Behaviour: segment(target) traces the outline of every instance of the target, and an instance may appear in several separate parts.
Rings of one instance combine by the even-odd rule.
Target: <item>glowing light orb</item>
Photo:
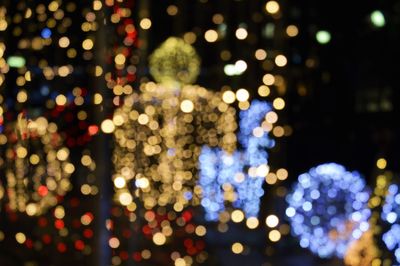
[[[206,212],[206,219],[210,221],[218,220],[219,214],[225,210],[225,202],[230,202],[234,208],[243,210],[247,217],[257,217],[259,210],[260,198],[264,193],[262,187],[265,177],[268,173],[268,154],[265,148],[270,148],[274,146],[274,141],[269,137],[267,132],[262,131],[260,135],[255,129],[259,128],[265,118],[265,116],[272,108],[269,103],[258,101],[253,101],[249,109],[240,113],[240,131],[238,135],[238,139],[244,150],[235,152],[231,154],[219,149],[212,148],[205,146],[202,150],[199,160],[200,170],[200,175],[199,184],[202,189],[202,199],[201,203]]]
[[[389,250],[394,252],[397,263],[400,263],[400,191],[398,185],[393,184],[389,186],[388,193],[386,197],[386,201],[383,207],[381,216],[383,220],[390,224],[390,228],[387,232],[383,234],[383,240]]]
[[[150,73],[158,83],[179,82],[183,84],[190,84],[195,82],[200,71],[200,59],[193,47],[182,39],[174,37],[170,37],[156,49],[149,59],[150,63]]]
[[[293,234],[299,238],[300,244],[303,248],[308,248],[314,253],[323,258],[335,256],[343,257],[350,243],[355,240],[360,238],[363,233],[369,229],[368,219],[371,213],[367,206],[370,194],[366,186],[364,179],[356,172],[347,172],[343,166],[333,163],[326,163],[313,168],[307,173],[300,175],[298,181],[294,186],[293,190],[287,197],[288,206],[286,213],[290,220]]]

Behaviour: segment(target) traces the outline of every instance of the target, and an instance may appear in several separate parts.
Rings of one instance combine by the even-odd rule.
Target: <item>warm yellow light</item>
[[[269,1],[268,3],[267,1],[265,8],[268,13],[272,14],[276,14],[280,10],[280,6],[279,6],[278,2],[274,1]]]
[[[273,102],[273,105],[276,110],[280,110],[284,109],[285,105],[285,101],[281,98],[280,97],[276,98]]]
[[[248,100],[250,95],[248,91],[246,89],[242,88],[240,89],[236,92],[236,97],[239,102],[244,102]]]
[[[222,97],[224,102],[230,104],[234,102],[236,98],[235,93],[232,91],[226,91],[224,92]]]
[[[115,56],[114,60],[117,65],[123,65],[125,63],[126,59],[126,58],[123,54],[119,54]]]
[[[197,226],[195,230],[196,235],[200,236],[204,236],[206,233],[207,232],[205,227],[200,225],[201,226]]]
[[[271,74],[265,74],[263,77],[263,81],[265,85],[270,86],[274,84],[275,82],[275,77]]]
[[[122,192],[119,196],[119,200],[122,205],[126,206],[130,204],[131,202],[132,204],[133,199],[130,193],[126,192]]]
[[[293,25],[289,25],[286,29],[286,32],[289,37],[294,37],[298,35],[299,31],[297,27],[298,26]]]
[[[112,133],[115,129],[115,126],[112,120],[111,119],[108,119],[104,120],[101,124],[101,128],[104,133],[108,134]]]
[[[145,30],[150,29],[152,25],[152,21],[148,18],[143,18],[140,22],[140,27]]]
[[[175,266],[186,266],[186,263],[184,259],[182,258],[177,258],[175,261]]]
[[[69,38],[64,36],[65,37],[61,37],[59,40],[59,46],[62,48],[66,48],[70,45],[70,41]]]
[[[155,244],[160,246],[165,244],[166,240],[166,239],[165,235],[160,232],[157,232],[157,233],[153,235],[153,241]]]
[[[281,233],[277,230],[273,230],[269,233],[269,237],[270,241],[274,242],[278,242],[281,238]]]
[[[284,67],[287,63],[287,58],[283,55],[279,55],[277,56],[276,56],[275,60],[275,64],[280,67]]]
[[[282,168],[280,169],[278,169],[276,173],[278,179],[281,180],[286,180],[288,177],[288,171],[286,169]]]
[[[26,240],[26,238],[25,234],[24,234],[20,232],[18,232],[15,236],[16,240],[19,244],[23,244]]]
[[[384,169],[386,168],[387,164],[387,163],[386,159],[382,158],[381,158],[379,159],[378,159],[376,164],[378,168],[383,170]]]
[[[120,242],[118,238],[114,237],[113,237],[109,239],[109,246],[114,249],[118,248],[120,246]]]
[[[244,217],[244,213],[240,210],[236,210],[232,212],[231,217],[232,221],[236,223],[238,223],[242,221],[243,221]]]
[[[218,34],[217,31],[210,29],[205,32],[204,36],[207,42],[216,42],[218,38]]]
[[[269,87],[265,85],[261,85],[258,89],[258,94],[263,97],[267,97],[270,93],[270,89]]]
[[[239,40],[243,40],[247,38],[248,34],[247,30],[244,28],[238,28],[235,33],[236,36]]]
[[[183,100],[181,103],[180,107],[183,112],[188,113],[192,112],[194,108],[194,105],[192,101],[188,100]]]
[[[233,253],[238,254],[242,253],[244,249],[243,245],[241,243],[237,242],[233,244],[231,248]]]
[[[93,48],[94,44],[92,40],[90,39],[85,39],[82,44],[83,49],[86,50],[91,50]]]
[[[256,49],[255,56],[256,59],[262,61],[260,60],[265,60],[267,56],[267,52],[263,49],[258,49],[257,51]]]
[[[120,188],[121,188],[125,187],[126,183],[126,182],[124,178],[119,176],[120,177],[118,177],[114,179],[114,183],[115,187]]]
[[[271,111],[267,113],[265,117],[266,121],[271,124],[273,124],[277,122],[278,118],[278,116],[276,112],[272,111]]]
[[[259,224],[259,220],[255,217],[251,217],[246,220],[246,225],[249,229],[253,229],[257,228]]]
[[[61,94],[59,94],[56,98],[55,100],[57,105],[62,106],[66,104],[67,102],[67,97]]]

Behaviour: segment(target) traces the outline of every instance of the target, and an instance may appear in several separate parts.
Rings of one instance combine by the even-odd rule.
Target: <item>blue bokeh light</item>
[[[41,32],[41,37],[45,39],[47,39],[51,37],[52,35],[52,33],[50,29],[48,28],[44,28]]]
[[[383,234],[383,240],[389,250],[394,252],[395,257],[398,264],[400,264],[400,203],[400,193],[398,185],[394,184],[389,186],[384,206],[383,206],[381,215],[382,219],[390,224],[390,228],[387,232]]]
[[[326,258],[334,256],[343,257],[348,246],[352,241],[361,237],[362,233],[369,229],[368,219],[372,213],[367,206],[370,194],[366,186],[364,179],[356,172],[347,172],[343,166],[333,163],[323,164],[311,169],[308,173],[301,174],[291,193],[287,197],[288,206],[286,210],[286,215],[289,219],[292,227],[292,233],[299,238],[301,247],[308,248],[314,253],[322,258]]]
[[[235,195],[232,205],[234,208],[243,210],[247,218],[257,216],[259,211],[260,198],[264,193],[262,186],[263,185],[265,176],[260,176],[257,174],[249,174],[249,169],[254,169],[260,167],[268,167],[268,154],[266,149],[274,146],[275,142],[269,136],[265,130],[261,136],[252,134],[255,128],[259,128],[264,120],[265,116],[272,108],[270,103],[254,100],[248,110],[240,111],[240,118],[238,139],[244,151],[235,151],[232,155],[220,149],[207,147],[203,147],[199,160],[200,173],[199,184],[202,189],[202,199],[201,204],[204,208],[206,213],[206,220],[213,221],[218,220],[219,214],[225,210],[225,205],[226,199],[225,194],[224,185],[228,184],[234,191]]]

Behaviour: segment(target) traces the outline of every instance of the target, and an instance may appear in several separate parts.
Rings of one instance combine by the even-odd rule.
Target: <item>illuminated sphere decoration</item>
[[[259,211],[260,199],[264,192],[262,188],[265,178],[269,171],[267,148],[273,147],[275,142],[268,135],[267,129],[261,127],[264,121],[266,114],[273,109],[269,103],[254,100],[251,104],[249,109],[240,112],[240,131],[237,138],[244,149],[243,151],[235,151],[232,155],[222,150],[208,147],[203,147],[199,160],[200,170],[200,176],[199,183],[202,189],[202,199],[201,203],[206,212],[206,220],[215,221],[219,219],[219,214],[225,210],[225,203],[230,202],[233,208],[243,210],[247,218],[253,217],[257,217]]]
[[[182,39],[174,37],[170,37],[156,49],[149,59],[150,67],[150,73],[158,83],[178,82],[184,84],[191,84],[195,82],[200,71],[200,59],[193,47]]]
[[[360,238],[370,227],[368,221],[371,214],[368,204],[370,193],[363,178],[356,172],[349,172],[341,165],[334,163],[326,163],[313,168],[307,173],[301,174],[291,193],[286,198],[288,205],[286,212],[291,224],[293,234],[299,238],[301,247],[309,249],[320,257],[325,258],[336,256],[342,258],[350,244],[355,240]]]
[[[5,198],[10,210],[25,213],[30,216],[41,215],[51,207],[55,206],[71,187],[69,178],[75,167],[69,162],[69,150],[62,146],[63,142],[63,138],[57,132],[57,127],[54,123],[50,123],[43,117],[39,117],[34,120],[25,120],[20,114],[16,123],[7,125],[5,132],[8,140],[5,152],[5,163],[6,191]]]
[[[393,184],[389,186],[388,193],[386,197],[386,201],[383,207],[381,216],[383,220],[390,224],[390,229],[383,234],[383,239],[388,249],[394,253],[397,263],[400,263],[400,191],[398,185]]]
[[[196,184],[198,173],[198,159],[203,145],[220,148],[231,153],[236,149],[236,137],[234,133],[237,128],[235,109],[223,100],[222,93],[212,91],[198,85],[184,84],[195,79],[198,74],[198,68],[191,66],[193,61],[196,66],[199,60],[192,53],[194,49],[183,43],[179,39],[173,38],[168,40],[151,56],[150,65],[155,79],[161,83],[149,82],[141,84],[140,93],[135,92],[124,98],[123,104],[115,111],[111,123],[116,126],[114,132],[115,145],[113,159],[115,171],[113,178],[116,201],[127,207],[137,198],[143,201],[145,209],[151,209],[156,206],[162,206],[173,205],[174,210],[179,212],[189,205],[198,205],[201,191]],[[185,71],[185,76],[177,73],[181,71]],[[153,70],[159,66],[164,69]],[[164,51],[168,54],[165,58]]]

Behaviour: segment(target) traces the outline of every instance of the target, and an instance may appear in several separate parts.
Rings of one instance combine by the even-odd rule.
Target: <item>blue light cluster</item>
[[[301,174],[293,190],[286,198],[289,206],[286,210],[286,215],[289,217],[292,228],[292,233],[300,239],[300,245],[304,248],[308,248],[314,253],[323,258],[335,256],[343,257],[349,244],[356,239],[360,238],[363,233],[369,229],[369,225],[368,220],[371,214],[368,204],[370,193],[363,178],[356,172],[348,172],[343,166],[333,163],[323,164],[311,169],[308,173]]]
[[[225,210],[225,203],[227,200],[226,195],[230,193],[235,196],[232,200],[232,206],[237,209],[242,209],[247,217],[257,217],[259,210],[260,198],[264,193],[262,187],[265,176],[261,176],[257,170],[260,167],[267,168],[268,156],[266,149],[274,146],[275,142],[269,137],[267,132],[262,130],[261,134],[254,134],[254,129],[260,129],[266,114],[273,109],[270,104],[265,102],[254,100],[248,110],[240,111],[240,131],[238,135],[238,139],[243,148],[243,151],[235,151],[232,155],[220,149],[203,146],[199,161],[200,172],[199,183],[202,189],[202,199],[201,203],[206,212],[206,220],[213,221],[218,220],[219,213]]]
[[[383,240],[389,250],[394,251],[394,254],[398,263],[400,263],[400,194],[399,187],[394,184],[389,186],[388,193],[386,197],[386,201],[382,209],[382,213],[381,215],[383,220],[387,222],[391,225],[390,229],[385,233],[383,235]]]

